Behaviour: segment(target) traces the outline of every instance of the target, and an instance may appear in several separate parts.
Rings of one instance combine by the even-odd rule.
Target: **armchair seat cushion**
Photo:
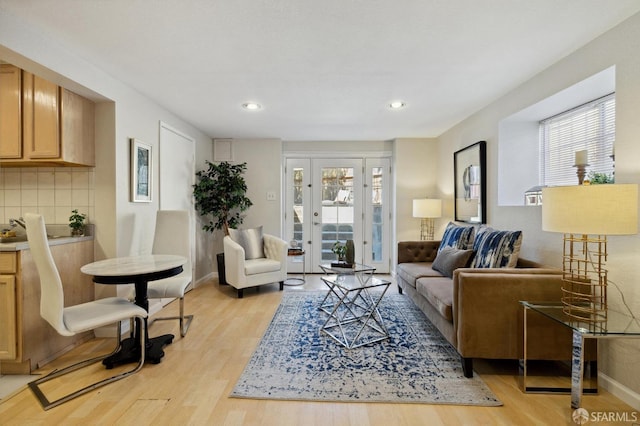
[[[245,275],[251,275],[279,271],[282,266],[281,262],[272,259],[266,258],[259,258],[255,259],[246,260],[245,265]]]

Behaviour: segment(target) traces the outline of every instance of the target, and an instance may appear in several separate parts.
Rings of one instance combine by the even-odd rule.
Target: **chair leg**
[[[239,298],[243,298],[243,289],[237,289],[237,297]]]
[[[146,348],[144,344],[141,345],[141,355],[139,363],[133,369],[94,383],[53,401],[49,401],[40,388],[39,385],[102,360],[114,354],[120,349],[121,335],[121,325],[119,321],[117,325],[116,349],[110,353],[76,363],[59,370],[55,370],[47,375],[33,381],[29,383],[29,386],[45,410],[55,407],[98,388],[126,377],[139,371],[143,366],[146,354]],[[145,342],[145,328],[141,326],[141,341]],[[139,320],[145,320],[142,316]]]
[[[279,290],[282,291],[283,291],[284,287],[284,281],[280,281],[279,284]]]
[[[180,326],[180,331],[181,337],[185,337],[192,321],[194,316],[192,315],[184,315],[184,296],[179,299],[179,306],[180,312],[179,316],[163,317],[156,318],[152,319],[149,323],[149,328],[155,321],[170,320],[179,320]]]

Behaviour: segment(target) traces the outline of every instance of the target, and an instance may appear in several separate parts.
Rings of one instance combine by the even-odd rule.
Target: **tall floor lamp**
[[[434,218],[439,218],[442,214],[442,201],[439,199],[428,199],[413,199],[413,217],[421,218],[421,227],[420,240],[434,240]]]
[[[598,323],[606,322],[607,317],[607,270],[605,266],[607,255],[607,235],[629,235],[637,233],[638,217],[638,184],[604,184],[600,185],[552,187],[542,189],[542,230],[547,231],[564,233],[562,303],[565,314],[585,322]]]

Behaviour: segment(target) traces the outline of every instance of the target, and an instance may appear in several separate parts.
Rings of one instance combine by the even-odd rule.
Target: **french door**
[[[303,266],[306,272],[322,272],[319,265],[337,259],[331,248],[337,242],[355,241],[355,261],[376,267],[377,272],[388,272],[390,267],[389,250],[390,223],[389,218],[389,204],[390,176],[388,159],[352,159],[290,158],[286,160],[285,177],[286,206],[285,223],[286,237],[306,250],[306,256],[289,258],[289,272],[302,272]]]

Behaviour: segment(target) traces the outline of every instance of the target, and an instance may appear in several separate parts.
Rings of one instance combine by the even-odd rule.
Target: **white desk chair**
[[[181,337],[185,337],[194,315],[184,315],[184,299],[185,293],[192,280],[191,251],[191,236],[189,211],[183,210],[159,210],[157,214],[152,254],[162,254],[179,255],[184,257],[188,260],[183,266],[183,272],[176,276],[161,280],[153,281],[148,284],[147,294],[149,299],[166,298],[179,298],[179,316],[153,318],[149,325],[158,320],[179,320]]]
[[[145,348],[142,344],[140,361],[133,369],[92,384],[53,401],[49,401],[39,386],[46,382],[99,361],[115,353],[120,349],[121,333],[120,321],[136,319],[143,321],[147,316],[146,310],[132,303],[127,298],[111,297],[68,307],[64,307],[64,298],[62,282],[48,245],[44,220],[42,216],[37,214],[28,213],[24,216],[30,250],[39,274],[41,290],[40,311],[42,317],[60,334],[64,336],[72,336],[76,334],[112,324],[117,324],[117,344],[114,352],[83,361],[53,372],[28,384],[45,410],[52,408],[95,389],[110,383],[124,378],[138,371],[143,365],[145,357]],[[144,326],[142,330],[141,338],[144,342]]]

